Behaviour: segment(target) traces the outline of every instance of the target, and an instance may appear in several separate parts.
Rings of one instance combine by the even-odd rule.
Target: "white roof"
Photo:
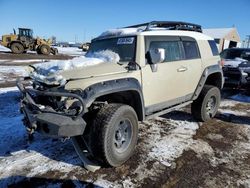
[[[209,29],[203,29],[203,33],[207,35],[216,39],[223,38],[235,28],[211,28]]]
[[[143,31],[142,28],[122,28],[120,29],[112,29],[105,32],[100,35],[99,37],[114,36],[118,36],[116,37],[123,36],[132,36],[137,35],[152,36],[163,36],[161,35],[170,36],[187,36],[195,38],[197,40],[214,40],[211,37],[202,33],[192,31],[174,30],[165,30],[161,28],[152,28],[148,31]]]

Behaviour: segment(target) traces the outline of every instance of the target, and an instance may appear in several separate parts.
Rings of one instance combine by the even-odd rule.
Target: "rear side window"
[[[183,45],[185,53],[185,59],[193,59],[200,58],[199,52],[198,50],[197,43],[194,41],[183,41]]]
[[[171,61],[175,61],[182,60],[183,58],[180,47],[180,42],[178,41],[153,41],[150,43],[149,50],[154,49],[161,48],[165,49],[165,62]]]
[[[218,49],[216,44],[214,40],[209,40],[208,42],[210,46],[213,56],[215,56],[219,55]]]

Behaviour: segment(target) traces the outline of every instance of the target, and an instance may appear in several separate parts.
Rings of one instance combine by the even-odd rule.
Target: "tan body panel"
[[[174,61],[157,64],[158,68],[157,72],[153,72],[149,64],[146,64],[145,51],[145,45],[144,36],[140,35],[137,35],[136,62],[141,65],[141,70],[128,72],[123,65],[108,63],[104,63],[84,68],[64,72],[63,75],[66,79],[77,79],[66,84],[66,89],[74,89],[79,88],[83,90],[91,85],[105,81],[124,78],[134,78],[138,80],[142,87],[145,107],[170,101],[189,95],[192,95],[197,87],[199,81],[205,68],[218,62],[219,58],[218,56],[213,56],[208,43],[207,40],[196,40],[200,51],[201,58],[197,59]],[[182,68],[186,68],[186,71],[177,71]],[[192,35],[188,31],[188,36]]]

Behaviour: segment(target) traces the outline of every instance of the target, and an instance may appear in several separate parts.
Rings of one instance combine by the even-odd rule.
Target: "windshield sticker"
[[[119,38],[117,42],[118,45],[129,44],[133,44],[134,40],[134,37],[131,37],[127,38]]]

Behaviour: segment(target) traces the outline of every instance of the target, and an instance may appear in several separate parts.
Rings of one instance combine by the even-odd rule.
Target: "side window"
[[[165,62],[174,61],[182,60],[183,58],[181,51],[180,45],[180,41],[151,41],[149,46],[149,50],[158,48],[162,48],[165,49]]]
[[[210,46],[213,56],[215,56],[219,55],[218,49],[216,44],[214,40],[209,40],[208,42]]]
[[[196,42],[194,41],[183,41],[183,45],[185,53],[185,59],[195,59],[200,58],[198,47]]]

